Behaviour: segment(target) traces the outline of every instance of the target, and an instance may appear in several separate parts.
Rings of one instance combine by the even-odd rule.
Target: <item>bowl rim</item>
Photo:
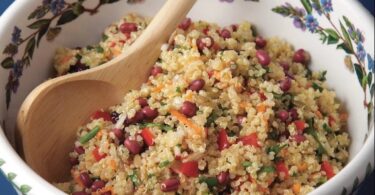
[[[362,171],[368,162],[369,156],[374,158],[374,126],[373,126],[364,145],[362,146],[360,150],[348,164],[334,177],[330,180],[314,190],[309,194],[315,195],[324,194],[337,188],[336,183],[343,183],[346,179],[346,178],[357,174],[357,173]],[[55,194],[65,194],[60,190],[50,183],[45,180],[30,168],[22,159],[11,145],[5,135],[3,129],[0,124],[0,148],[4,149],[8,151],[8,156],[4,156],[9,162],[13,164],[13,167],[19,167],[19,170],[22,170],[22,175],[26,175],[34,180],[35,180],[34,184],[39,183],[42,188],[37,188],[47,192]],[[18,0],[13,2],[3,14],[0,19],[0,32],[3,26],[10,26],[11,18],[18,16],[18,10],[26,5],[23,5],[31,2],[28,0]],[[350,7],[354,10],[360,10],[355,14],[362,19],[363,23],[369,24],[374,27],[374,18],[370,12],[358,1],[353,0],[351,1],[339,1],[346,7]],[[360,181],[364,180],[360,177]]]

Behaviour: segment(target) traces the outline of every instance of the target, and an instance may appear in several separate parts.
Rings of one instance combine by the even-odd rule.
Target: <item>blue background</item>
[[[358,194],[361,195],[371,195],[375,194],[374,189],[374,179],[375,177],[373,172],[372,174],[361,186],[361,188]],[[13,190],[11,186],[4,177],[4,176],[0,174],[0,194],[3,195],[14,195],[16,194]],[[360,0],[369,11],[374,15],[374,0]],[[13,1],[14,0],[0,0],[0,15]]]

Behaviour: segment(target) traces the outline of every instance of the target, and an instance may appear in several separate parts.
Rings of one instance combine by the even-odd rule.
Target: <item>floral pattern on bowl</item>
[[[363,145],[370,145],[374,143],[365,143],[368,136],[373,134],[374,121],[372,120],[374,116],[374,85],[375,75],[373,55],[369,52],[367,52],[364,46],[366,39],[363,33],[347,16],[343,15],[335,14],[335,4],[330,0],[300,0],[300,7],[294,6],[290,3],[278,5],[273,5],[269,10],[282,16],[292,18],[294,26],[303,31],[307,30],[311,33],[319,36],[322,44],[330,45],[334,45],[336,49],[344,51],[346,54],[342,61],[350,71],[356,74],[357,79],[364,94],[364,99],[362,104],[367,111],[367,132],[364,138]],[[17,92],[21,84],[21,78],[24,74],[25,68],[32,69],[31,65],[33,61],[34,53],[45,43],[44,38],[49,42],[53,42],[63,31],[66,24],[73,22],[86,13],[90,15],[94,15],[100,12],[100,8],[105,5],[117,3],[121,0],[98,0],[97,5],[88,7],[84,4],[86,0],[75,0],[70,2],[63,0],[43,0],[28,16],[28,21],[32,21],[26,26],[19,26],[18,24],[13,27],[13,32],[9,34],[10,42],[6,45],[2,51],[3,57],[0,56],[0,64],[2,69],[8,72],[8,79],[5,85],[5,100],[7,109],[11,108],[11,100],[17,96]],[[0,157],[0,170],[8,179],[19,193],[24,194],[33,194],[37,192],[38,187],[33,188],[33,184],[27,185],[21,180],[16,181],[17,175],[22,175],[17,169],[11,168],[4,168],[8,163]],[[356,190],[362,178],[367,177],[374,167],[373,160],[366,163],[367,167],[362,167],[363,171],[352,178],[350,182],[343,184],[341,195],[350,194]],[[214,0],[229,5],[237,3],[233,0]],[[144,0],[125,0],[129,4],[144,2]],[[322,20],[328,21],[328,25],[323,26],[320,22]],[[0,132],[0,139],[6,138]],[[245,2],[256,1],[258,0],[243,0]],[[25,36],[25,31],[32,31]],[[338,25],[334,23],[338,20]],[[3,119],[3,123],[7,122]]]

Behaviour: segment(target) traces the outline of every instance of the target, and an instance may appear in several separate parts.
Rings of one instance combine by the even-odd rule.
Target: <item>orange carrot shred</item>
[[[173,116],[175,117],[183,124],[194,130],[196,134],[201,135],[199,136],[205,137],[204,129],[195,124],[187,118],[183,114],[178,111],[174,109],[171,109],[170,112],[172,115]]]

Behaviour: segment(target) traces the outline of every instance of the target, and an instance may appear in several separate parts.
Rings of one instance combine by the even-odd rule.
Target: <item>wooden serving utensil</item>
[[[34,89],[28,96],[23,103],[19,112],[17,123],[18,127],[19,145],[25,160],[29,166],[45,179],[51,182],[58,182],[65,181],[69,178],[70,168],[68,153],[72,151],[77,129],[81,125],[85,123],[90,114],[99,109],[115,105],[121,102],[124,96],[129,90],[139,88],[143,82],[147,80],[151,68],[154,64],[161,52],[161,47],[166,41],[193,6],[196,0],[168,0],[154,18],[150,24],[142,34],[123,54],[109,62],[96,68],[60,77],[46,81]]]

